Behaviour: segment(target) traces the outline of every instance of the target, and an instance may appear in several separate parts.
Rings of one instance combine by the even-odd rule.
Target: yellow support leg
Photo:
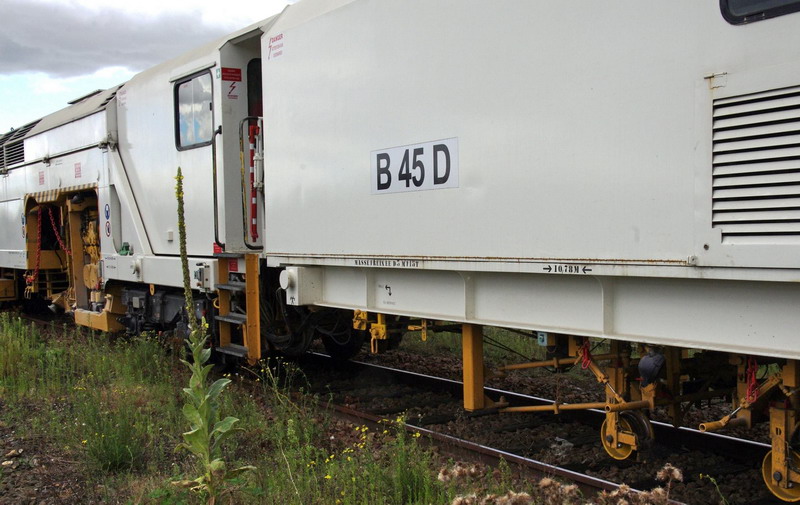
[[[247,254],[245,257],[245,288],[247,321],[246,326],[245,345],[248,350],[248,361],[251,365],[256,363],[261,357],[260,320],[259,279],[259,258],[257,254]]]
[[[469,411],[473,411],[483,409],[486,405],[484,391],[483,335],[481,325],[464,324],[462,331],[463,369],[464,399],[464,408]]]

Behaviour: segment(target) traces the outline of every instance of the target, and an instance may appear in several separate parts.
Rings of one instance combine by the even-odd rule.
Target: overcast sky
[[[107,88],[128,80],[135,73],[281,11],[290,0],[137,0],[130,2],[112,2],[108,0],[0,0],[0,17],[3,21],[3,28],[0,32],[0,133],[16,128],[66,106],[67,102],[97,89]]]

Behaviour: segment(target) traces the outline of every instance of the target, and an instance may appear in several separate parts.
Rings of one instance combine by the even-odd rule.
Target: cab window
[[[213,130],[212,95],[212,79],[209,71],[177,82],[175,86],[176,146],[180,150],[207,145],[211,142]]]
[[[743,24],[770,18],[798,11],[800,10],[800,0],[720,0],[720,4],[723,16],[727,21],[733,24]]]

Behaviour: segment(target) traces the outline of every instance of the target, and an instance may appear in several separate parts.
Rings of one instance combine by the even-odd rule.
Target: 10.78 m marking
[[[458,138],[451,138],[442,140],[372,151],[371,156],[371,194],[380,194],[450,188],[457,188],[459,184],[458,177]]]

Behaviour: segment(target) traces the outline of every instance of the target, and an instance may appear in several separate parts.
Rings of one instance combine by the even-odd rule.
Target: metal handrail
[[[226,245],[219,240],[218,200],[217,166],[216,136],[222,134],[222,126],[220,125],[214,132],[212,136],[211,146],[212,148],[212,169],[213,191],[213,206],[214,228],[214,232],[215,244],[219,246],[224,251]]]
[[[250,123],[250,121],[259,121],[261,118],[257,116],[247,116],[240,121],[239,128],[240,162],[241,185],[242,201],[242,224],[243,242],[246,247],[251,250],[263,250],[263,246],[258,246],[249,242],[247,236],[247,215],[246,190],[244,144],[244,137],[245,125]]]

